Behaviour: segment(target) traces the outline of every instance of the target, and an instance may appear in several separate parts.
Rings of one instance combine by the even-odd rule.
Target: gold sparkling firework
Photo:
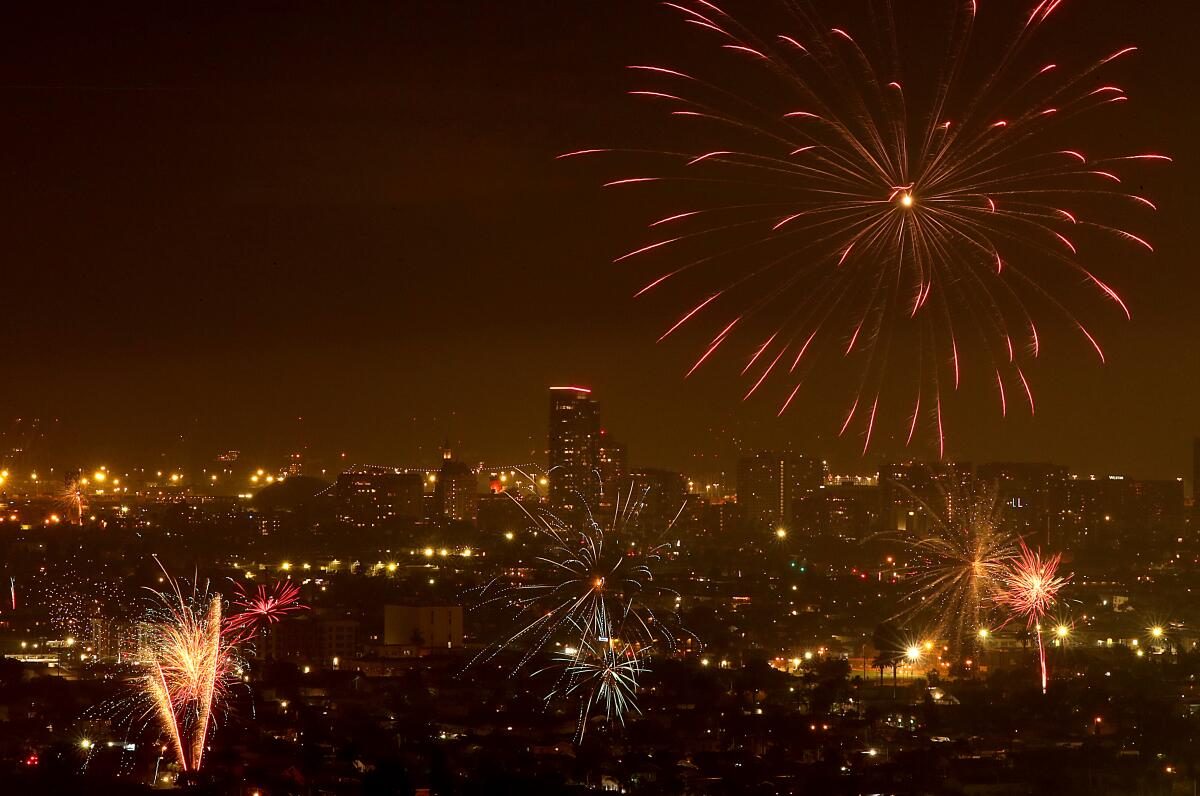
[[[170,739],[182,770],[198,770],[202,765],[204,749],[212,725],[214,704],[224,698],[230,686],[239,681],[241,665],[237,650],[223,631],[222,600],[220,595],[204,593],[185,598],[177,582],[171,580],[171,591],[156,594],[161,603],[154,619],[146,623],[147,645],[150,655],[143,678],[143,687],[149,707]]]
[[[231,688],[241,683],[245,666],[241,647],[253,640],[259,631],[293,612],[307,609],[299,603],[299,590],[290,581],[248,592],[239,585],[234,613],[225,613],[222,595],[193,585],[189,594],[164,569],[163,578],[170,586],[162,591],[153,591],[154,605],[142,625],[143,669],[134,701],[121,709],[135,719],[137,715],[154,720],[168,737],[181,770],[194,772],[202,766],[205,746],[214,733],[216,718],[227,702]]]
[[[976,482],[958,490],[943,490],[936,504],[930,505],[909,494],[929,520],[928,529],[910,531],[902,536],[912,558],[910,603],[898,616],[908,618],[923,618],[929,622],[928,633],[935,638],[946,638],[956,650],[983,631],[989,632],[994,629],[997,600],[1005,586],[1009,560],[1019,551],[1017,539],[1001,527],[1001,507],[994,485]]]

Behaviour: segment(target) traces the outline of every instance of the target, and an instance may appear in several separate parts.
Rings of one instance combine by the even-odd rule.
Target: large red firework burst
[[[774,394],[779,415],[797,403],[803,386],[819,377],[849,384],[835,423],[862,433],[864,454],[883,415],[894,416],[910,444],[921,428],[944,455],[944,400],[971,372],[995,394],[999,411],[1007,416],[1017,395],[1032,413],[1035,405],[1029,366],[1053,335],[1039,333],[1039,319],[1049,318],[1078,337],[1059,346],[1105,356],[1091,319],[1107,306],[1129,318],[1127,303],[1093,264],[1097,253],[1114,244],[1136,251],[1154,251],[1147,239],[1124,228],[1129,212],[1155,210],[1153,202],[1126,189],[1120,167],[1170,159],[1158,154],[1093,155],[1087,145],[1099,124],[1083,116],[1122,107],[1128,95],[1103,75],[1137,48],[1121,47],[1094,61],[1072,64],[1072,53],[1047,63],[1038,53],[1053,42],[1048,29],[1062,26],[1064,0],[1039,0],[1014,14],[1013,4],[942,0],[897,14],[887,0],[740,3],[747,13],[736,15],[720,1],[679,0],[662,4],[714,44],[713,56],[697,71],[653,64],[629,67],[639,81],[631,93],[661,105],[681,129],[686,151],[586,149],[560,157],[632,152],[644,169],[606,182],[612,189],[655,191],[643,201],[665,207],[650,224],[654,236],[616,261],[653,260],[655,273],[636,294],[666,293],[682,307],[659,340],[706,323],[689,376],[735,339],[749,345],[738,365],[747,381],[744,397]]]
[[[235,584],[236,593],[232,600],[232,605],[237,611],[226,618],[226,631],[241,640],[252,638],[261,628],[277,623],[290,614],[307,609],[300,601],[300,587],[290,580],[276,581],[272,586],[261,584],[249,592],[242,584]]]
[[[1059,553],[1044,558],[1040,551],[1031,550],[1022,540],[1020,547],[1020,553],[1010,559],[1003,577],[1004,588],[996,598],[997,602],[1026,620],[1027,627],[1035,632],[1039,654],[1042,692],[1046,692],[1048,684],[1046,658],[1042,635],[1041,622],[1057,601],[1059,593],[1071,577],[1057,575],[1061,560]]]

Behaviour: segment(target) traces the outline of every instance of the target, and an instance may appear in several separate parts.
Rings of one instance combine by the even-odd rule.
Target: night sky
[[[4,106],[2,186],[4,281],[4,417],[39,417],[52,431],[41,445],[60,464],[196,458],[234,447],[264,461],[303,445],[317,458],[345,450],[352,461],[426,465],[446,437],[470,460],[523,462],[542,458],[548,384],[594,386],[610,432],[629,443],[632,462],[711,474],[741,446],[792,447],[827,455],[838,468],[864,470],[904,449],[888,430],[864,461],[859,438],[837,441],[835,427],[805,410],[775,420],[776,401],[740,403],[745,388],[731,359],[684,383],[696,341],[655,342],[679,307],[630,300],[646,273],[610,261],[645,240],[644,215],[598,187],[596,172],[553,159],[560,152],[590,146],[638,144],[663,119],[622,94],[633,85],[623,65],[689,55],[697,36],[654,2],[405,0],[391,3],[163,3],[30,3],[7,9],[0,31],[0,99]],[[1144,50],[1111,73],[1133,98],[1096,140],[1116,148],[1170,153],[1174,167],[1137,170],[1162,212],[1141,224],[1159,250],[1104,269],[1131,305],[1135,321],[1100,326],[1110,362],[1103,368],[1082,349],[1047,357],[1038,371],[1039,412],[1000,419],[993,402],[968,390],[948,411],[948,456],[968,460],[1050,460],[1089,470],[1159,477],[1190,474],[1191,437],[1200,433],[1200,284],[1193,251],[1198,128],[1194,31],[1200,27],[1200,7],[1191,2],[1070,1],[1067,46],[1099,57],[1132,42]]]

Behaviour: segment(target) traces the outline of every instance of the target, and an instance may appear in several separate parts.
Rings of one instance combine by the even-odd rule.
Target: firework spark
[[[547,703],[558,694],[580,697],[580,708],[576,734],[576,741],[582,740],[589,718],[595,709],[602,708],[606,719],[610,723],[615,719],[623,725],[627,713],[641,712],[636,700],[639,676],[646,671],[644,650],[640,650],[631,644],[612,641],[596,644],[584,634],[579,648],[556,655],[557,664],[563,668],[563,674],[555,688],[546,697]]]
[[[1059,593],[1072,577],[1057,575],[1061,559],[1060,553],[1044,558],[1040,551],[1031,550],[1022,539],[1019,553],[1008,560],[1003,579],[1005,588],[996,598],[998,603],[1026,620],[1027,627],[1035,632],[1039,655],[1042,691],[1046,693],[1048,685],[1046,657],[1042,633],[1042,621],[1057,601]]]
[[[285,615],[306,608],[299,604],[299,588],[287,581],[249,593],[240,588],[233,605],[241,611],[226,615],[222,595],[193,585],[190,595],[163,569],[169,589],[154,592],[154,605],[145,626],[144,649],[146,671],[139,681],[143,715],[157,720],[163,732],[169,737],[182,771],[197,770],[202,766],[205,745],[211,735],[216,715],[234,685],[240,683],[244,666],[241,647],[253,639],[259,629],[279,621]]]
[[[911,577],[914,587],[910,597],[911,604],[899,616],[932,615],[932,636],[947,639],[957,648],[982,630],[990,632],[997,599],[1006,585],[1008,563],[1018,550],[1017,540],[1000,526],[1000,503],[994,485],[976,483],[956,492],[944,491],[935,507],[911,496],[930,519],[930,528],[902,537],[916,560]]]
[[[613,631],[639,645],[648,646],[661,639],[674,648],[676,637],[645,600],[647,592],[655,592],[652,569],[660,560],[667,545],[630,544],[624,536],[636,525],[644,497],[631,488],[622,501],[618,499],[606,528],[589,512],[580,523],[570,523],[547,511],[526,512],[540,536],[548,540],[548,548],[538,560],[552,577],[545,583],[488,584],[481,592],[479,607],[499,604],[514,610],[517,617],[517,630],[483,651],[477,660],[487,660],[520,642],[528,646],[516,665],[519,670],[558,635],[573,632],[605,642]]]
[[[901,419],[910,444],[921,428],[945,454],[944,397],[972,371],[996,393],[996,407],[1007,417],[1017,394],[1035,411],[1029,364],[1041,354],[1040,316],[1063,322],[1103,362],[1104,350],[1084,313],[1108,305],[1127,318],[1131,313],[1121,295],[1088,264],[1090,254],[1109,242],[1153,252],[1145,238],[1126,229],[1128,212],[1156,209],[1152,201],[1128,191],[1119,172],[1123,167],[1171,160],[1158,153],[1092,157],[1071,137],[1088,132],[1079,117],[1121,107],[1129,97],[1100,76],[1137,49],[1129,46],[1088,64],[1029,63],[1031,45],[1062,17],[1059,2],[1042,2],[1014,18],[1002,5],[946,0],[945,56],[927,57],[938,48],[905,39],[909,33],[888,3],[864,0],[872,22],[861,36],[823,20],[816,0],[753,8],[754,25],[707,0],[680,0],[663,4],[715,43],[715,55],[702,73],[647,64],[629,67],[641,82],[629,93],[662,106],[676,123],[689,126],[688,141],[711,137],[704,147],[684,152],[590,148],[559,157],[634,153],[649,171],[607,181],[606,188],[663,192],[664,203],[685,187],[690,205],[671,208],[649,225],[658,235],[616,259],[673,258],[637,294],[679,289],[686,304],[659,340],[701,323],[712,323],[689,376],[731,340],[746,334],[752,346],[741,373],[752,381],[744,400],[778,383],[780,415],[794,405],[803,383],[840,377],[852,385],[837,424],[862,431],[864,453],[885,413]],[[842,16],[850,12],[840,0],[827,5]],[[765,32],[762,17],[783,16]],[[744,75],[735,92],[730,74]]]
[[[646,495],[633,487],[617,497],[611,517],[603,524],[588,510],[579,522],[567,522],[549,511],[526,512],[540,538],[545,539],[548,547],[539,558],[548,580],[540,583],[492,583],[481,590],[477,608],[500,607],[513,613],[515,629],[477,655],[467,667],[493,659],[505,650],[520,650],[513,674],[525,667],[552,642],[566,651],[558,659],[565,671],[546,701],[560,694],[578,695],[582,699],[580,734],[594,706],[603,704],[607,718],[622,721],[629,709],[636,709],[635,694],[638,673],[651,646],[660,643],[668,649],[678,649],[674,612],[660,616],[651,605],[650,596],[667,591],[654,586],[653,569],[667,547],[634,542],[628,536],[636,526]]]
[[[252,638],[260,629],[277,623],[290,614],[307,609],[300,602],[300,587],[290,580],[278,581],[270,587],[260,583],[253,592],[247,592],[244,586],[235,583],[236,594],[232,601],[232,606],[241,610],[226,618],[227,631],[235,635],[241,640]]]
[[[83,525],[83,517],[88,505],[87,499],[86,488],[88,481],[81,475],[77,473],[65,480],[63,488],[58,495],[58,501],[69,517],[74,516],[74,524]]]
[[[220,595],[200,593],[186,597],[176,581],[171,580],[172,590],[155,593],[159,603],[154,621],[147,623],[146,649],[150,652],[147,670],[142,679],[143,692],[148,702],[148,712],[152,712],[171,741],[181,768],[185,771],[200,769],[213,717],[214,704],[227,696],[229,688],[240,679],[241,665],[236,646],[230,643],[223,629],[222,602]]]

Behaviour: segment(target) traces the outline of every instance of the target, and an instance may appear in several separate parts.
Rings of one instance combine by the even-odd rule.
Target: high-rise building
[[[812,498],[825,481],[826,467],[823,461],[799,454],[763,451],[742,457],[738,462],[737,483],[737,499],[744,522],[751,531],[792,524],[803,502]]]
[[[980,481],[995,489],[995,498],[999,502],[1000,520],[1005,528],[1029,540],[1052,546],[1068,541],[1058,537],[1065,525],[1068,502],[1068,477],[1067,468],[1055,465],[1036,463],[992,463],[978,466],[977,473]]]
[[[632,499],[636,501],[641,500],[642,506],[639,515],[639,526],[643,535],[653,536],[665,532],[683,509],[688,495],[688,483],[686,477],[677,472],[659,469],[646,468],[635,471],[630,474],[629,483],[624,491],[628,494],[629,486],[632,486]]]
[[[623,485],[628,486],[628,472],[627,451],[625,445],[616,441],[601,428],[597,454],[596,470],[603,493],[599,500],[599,504],[602,509],[608,509],[612,507],[616,498]]]
[[[459,521],[474,521],[477,513],[478,497],[477,477],[473,469],[465,463],[454,459],[448,444],[443,450],[443,461],[436,478],[434,498],[436,515]]]
[[[849,540],[864,540],[879,530],[880,504],[880,490],[877,478],[858,476],[830,476],[823,487],[819,488],[813,498],[801,504],[803,510],[798,516],[800,528],[825,536]]]
[[[337,516],[340,521],[362,528],[377,527],[391,520],[417,520],[423,516],[423,477],[418,473],[374,472],[346,472],[338,476],[334,490],[337,506]]]
[[[1184,486],[1182,479],[1155,481],[1142,481],[1123,475],[1075,476],[1068,482],[1068,527],[1072,535],[1071,542],[1106,556],[1123,549],[1153,555],[1160,553],[1182,535],[1185,521]]]
[[[584,504],[595,507],[600,485],[596,470],[599,463],[600,430],[599,407],[592,397],[590,389],[579,387],[551,387],[549,398],[548,454],[551,504],[560,509],[571,510],[582,508]]]
[[[878,479],[880,494],[880,531],[922,531],[930,526],[929,512],[954,512],[958,501],[974,499],[971,487],[974,476],[973,468],[967,463],[943,462],[932,463],[908,461],[881,466]]]

